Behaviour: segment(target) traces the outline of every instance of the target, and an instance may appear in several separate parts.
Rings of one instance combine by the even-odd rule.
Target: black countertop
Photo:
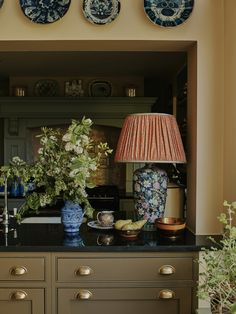
[[[8,235],[2,231],[0,233],[0,252],[184,252],[199,251],[203,247],[209,247],[212,245],[207,236],[196,236],[186,229],[182,236],[177,237],[173,239],[159,235],[157,232],[141,232],[136,240],[127,240],[120,237],[116,230],[100,230],[92,229],[84,222],[81,227],[79,235],[68,235],[63,232],[63,228],[61,224],[24,224],[16,225],[15,229],[8,232]]]

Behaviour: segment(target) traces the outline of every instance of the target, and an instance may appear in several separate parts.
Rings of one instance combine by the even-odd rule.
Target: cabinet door
[[[73,314],[84,313],[88,314],[113,312],[111,314],[131,314],[129,313],[141,314],[145,313],[152,314],[162,313],[169,314],[191,314],[191,287],[186,288],[173,288],[169,289],[165,288],[114,288],[106,289],[102,288],[90,289],[74,289],[58,288],[58,307],[57,314]]]
[[[0,288],[0,313],[9,314],[45,314],[44,307],[44,289],[35,289],[15,288]]]

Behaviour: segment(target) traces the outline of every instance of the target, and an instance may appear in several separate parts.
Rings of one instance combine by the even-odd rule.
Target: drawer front
[[[58,291],[57,309],[57,314],[71,314],[84,313],[88,314],[101,313],[109,313],[111,310],[113,314],[131,314],[129,313],[141,314],[145,313],[152,314],[160,313],[171,314],[191,314],[191,288],[174,288],[170,289],[154,288],[132,288],[94,289],[71,289],[59,288]]]
[[[0,281],[19,281],[34,280],[43,281],[45,278],[45,260],[42,256],[42,258],[32,258],[24,257],[26,258],[10,257],[1,257],[0,262]]]
[[[36,289],[14,288],[0,288],[0,313],[9,314],[45,314],[44,305],[45,302],[44,297],[44,289]]]
[[[193,262],[192,258],[105,258],[93,258],[89,259],[83,258],[58,258],[57,263],[57,280],[60,282],[83,282],[92,280],[103,281],[150,281],[187,280],[191,280],[193,276]]]

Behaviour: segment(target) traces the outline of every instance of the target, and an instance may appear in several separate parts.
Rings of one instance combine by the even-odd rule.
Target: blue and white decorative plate
[[[94,24],[106,24],[111,22],[116,19],[116,18],[119,14],[120,10],[120,1],[118,0],[84,0],[83,3],[83,12],[88,21],[89,21]]]
[[[43,24],[53,23],[63,17],[67,12],[69,8],[71,1],[72,0],[20,0],[20,4],[23,11],[26,16],[27,17],[33,22]]]
[[[194,5],[194,0],[144,0],[144,8],[147,15],[150,20],[154,23],[161,26],[166,27],[172,27],[180,25],[188,19],[193,9]]]
[[[0,8],[1,8],[4,2],[4,0],[0,0]]]

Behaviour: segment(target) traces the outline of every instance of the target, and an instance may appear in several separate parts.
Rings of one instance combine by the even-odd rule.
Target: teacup
[[[97,220],[100,225],[105,227],[112,226],[112,225],[114,221],[113,211],[109,211],[107,210],[105,211],[101,211],[97,213]]]

